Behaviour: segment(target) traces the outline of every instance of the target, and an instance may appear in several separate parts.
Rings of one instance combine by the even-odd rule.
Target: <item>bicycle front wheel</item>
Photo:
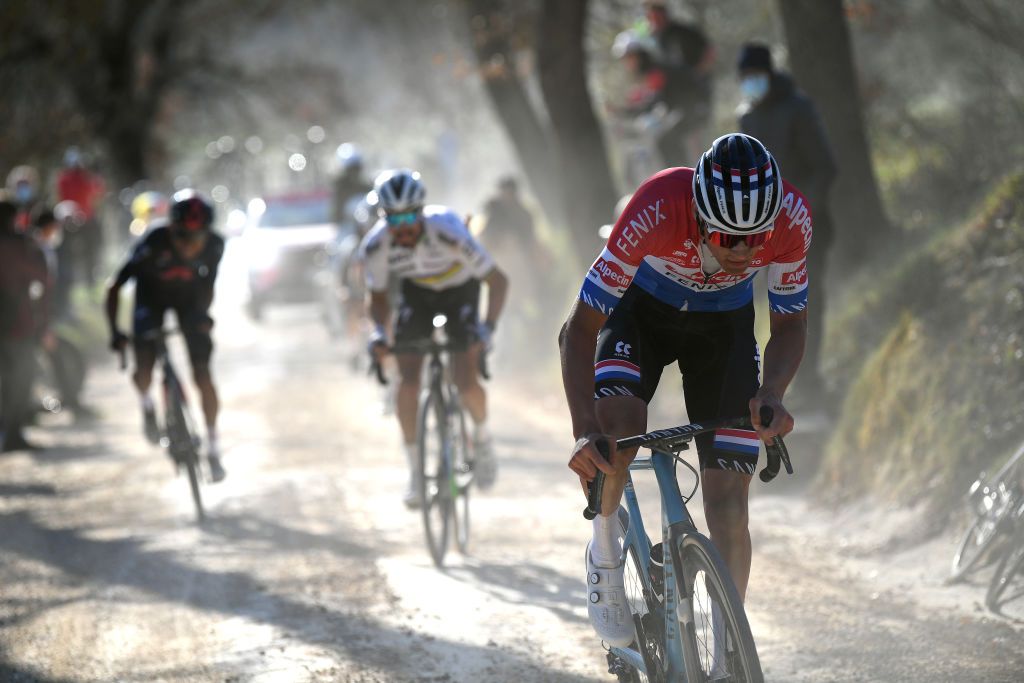
[[[986,514],[977,516],[965,532],[953,557],[950,576],[950,581],[957,581],[965,577],[974,570],[979,569],[992,562],[992,557],[988,558],[986,562],[978,563],[981,559],[987,555],[995,540],[1002,535],[1004,526],[1001,522],[1001,515]]]
[[[449,465],[449,438],[447,433],[444,401],[435,392],[429,392],[421,403],[418,430],[418,436],[421,509],[427,545],[434,563],[441,568],[448,547],[452,506]]]
[[[472,468],[470,464],[469,437],[466,427],[465,413],[457,399],[453,399],[448,406],[448,432],[451,448],[451,475],[450,486],[452,502],[452,516],[457,546],[461,553],[467,554],[471,530],[469,504],[472,479]]]
[[[198,454],[196,447],[196,441],[186,418],[181,396],[171,389],[165,394],[166,406],[166,413],[165,420],[171,454],[175,461],[185,465],[191,493],[198,521],[202,523],[205,519],[205,512],[201,493]]]
[[[1001,604],[1012,598],[1024,596],[1024,580],[1021,580],[1021,573],[1024,568],[1024,509],[1018,510],[1017,528],[1010,538],[1009,544],[1002,556],[988,588],[986,598],[986,604],[992,611],[999,611]],[[1014,590],[1009,591],[1012,585]]]
[[[646,673],[632,668],[619,674],[619,680],[634,683],[659,683],[664,680],[663,625],[663,610],[659,609],[661,597],[661,585],[655,583],[655,578],[660,579],[660,571],[657,577],[646,576],[636,548],[631,545],[627,551],[626,565],[624,571],[624,583],[627,601],[632,614],[637,638],[630,647],[639,653],[644,662]]]
[[[700,534],[689,534],[683,538],[679,552],[681,567],[677,580],[681,582],[678,615],[688,683],[701,683],[724,680],[748,683],[763,683],[763,675],[747,618],[737,591],[723,561],[711,541]]]

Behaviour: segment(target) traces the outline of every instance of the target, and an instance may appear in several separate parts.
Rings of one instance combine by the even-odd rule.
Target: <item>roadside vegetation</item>
[[[848,391],[820,473],[830,496],[854,497],[870,492],[911,504],[926,497],[937,502],[960,492],[980,470],[997,466],[1022,439],[1024,392],[1024,171],[1018,171],[1005,178],[968,219],[925,239],[911,239],[886,268],[877,268],[859,281],[845,308],[831,322],[827,344],[833,374]]]

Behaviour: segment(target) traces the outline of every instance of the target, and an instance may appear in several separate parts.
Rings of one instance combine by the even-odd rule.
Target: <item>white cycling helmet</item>
[[[420,173],[407,169],[395,169],[385,171],[378,175],[374,184],[374,188],[378,201],[378,208],[388,213],[409,211],[418,209],[423,206],[426,191],[421,181]]]
[[[781,208],[782,192],[782,179],[777,162],[760,141],[746,134],[733,133],[718,137],[701,157],[694,171],[692,187],[698,215],[713,228],[729,234],[746,235],[770,230]]]

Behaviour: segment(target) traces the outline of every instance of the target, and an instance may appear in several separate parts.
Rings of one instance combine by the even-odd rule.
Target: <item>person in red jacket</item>
[[[96,270],[102,245],[102,228],[99,221],[98,208],[105,191],[103,179],[86,168],[81,154],[77,147],[69,147],[64,156],[64,168],[60,173],[57,180],[57,198],[59,202],[70,200],[78,206],[84,217],[77,238],[80,244],[79,253],[86,282],[90,285],[95,284]]]

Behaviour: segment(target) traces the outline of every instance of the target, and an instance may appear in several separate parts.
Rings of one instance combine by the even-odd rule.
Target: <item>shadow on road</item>
[[[373,668],[393,674],[388,680],[450,680],[445,672],[446,663],[478,661],[487,663],[482,675],[488,680],[526,679],[575,683],[590,679],[544,669],[522,654],[414,634],[410,629],[385,625],[349,606],[278,594],[250,575],[242,572],[220,572],[188,565],[173,552],[146,549],[141,538],[106,540],[90,538],[88,528],[48,528],[27,511],[0,514],[0,551],[43,562],[74,577],[94,583],[128,588],[204,611],[241,617],[251,622],[273,625],[291,638],[332,651],[349,661],[360,661],[360,669]],[[266,552],[273,552],[280,542],[323,548],[343,556],[369,559],[374,553],[360,544],[293,530],[271,521],[230,518],[213,523],[212,533],[234,540],[258,542]],[[517,578],[522,586],[541,585],[540,575],[549,571],[536,566]],[[367,581],[378,580],[381,593],[387,590],[381,577],[365,577]],[[560,584],[554,594],[562,597],[569,590]],[[501,570],[491,570],[489,580],[498,581]],[[17,593],[17,586],[5,587]]]
[[[477,564],[467,563],[461,566],[446,568],[446,572],[454,578],[471,582],[477,587],[506,603],[519,604],[547,609],[565,621],[576,623],[586,623],[587,619],[577,613],[576,608],[584,605],[585,589],[582,577],[571,577],[558,573],[551,567],[529,562],[520,562],[513,564]]]

